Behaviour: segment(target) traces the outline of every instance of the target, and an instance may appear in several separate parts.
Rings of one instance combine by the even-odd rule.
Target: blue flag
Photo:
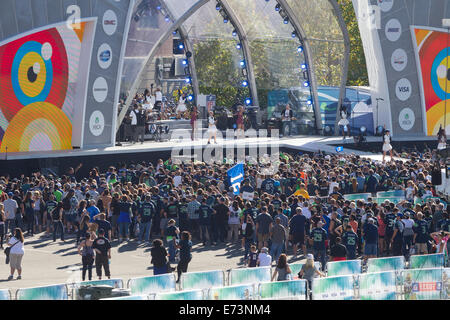
[[[343,146],[339,146],[337,147],[336,148],[336,152],[339,153],[344,151],[344,147]]]
[[[243,164],[239,164],[229,169],[227,173],[228,177],[228,181],[229,183],[233,188],[234,195],[239,195],[240,191],[241,182],[244,180],[244,166]]]

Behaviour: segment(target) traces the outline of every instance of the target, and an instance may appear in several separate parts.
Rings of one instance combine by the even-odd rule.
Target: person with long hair
[[[386,153],[389,152],[390,153],[391,161],[393,160],[393,149],[391,144],[391,140],[390,131],[388,130],[384,130],[383,139],[383,148],[382,146],[383,156],[382,160],[383,164],[385,161]]]
[[[4,207],[3,203],[0,203],[0,248],[3,249],[3,244],[4,236],[6,232],[5,227],[5,222],[6,220]]]
[[[81,237],[87,233],[90,227],[90,223],[89,222],[90,220],[89,215],[84,215],[81,220],[78,233],[77,236],[77,246],[80,242]]]
[[[287,262],[287,258],[286,254],[281,254],[278,259],[277,265],[272,277],[272,282],[276,277],[278,281],[283,281],[292,279],[292,272]]]
[[[155,276],[157,275],[164,274],[168,273],[168,268],[167,264],[168,264],[167,256],[168,254],[163,244],[162,240],[158,239],[153,240],[153,245],[151,249],[151,262],[153,265],[153,272]]]
[[[347,109],[346,106],[341,106],[340,111],[341,120],[338,123],[338,125],[343,136],[343,140],[345,141],[347,134],[350,138],[350,133],[348,129],[349,121],[347,118],[348,117],[347,113]]]
[[[25,253],[24,248],[24,237],[21,229],[17,227],[14,231],[14,235],[9,239],[8,244],[10,251],[9,255],[10,261],[10,267],[11,273],[7,280],[13,280],[16,269],[18,274],[17,280],[21,279],[22,269],[22,259]]]
[[[217,122],[214,116],[213,110],[209,112],[208,123],[208,127],[209,125],[208,131],[209,135],[208,144],[212,143],[211,142],[211,138],[214,138],[214,143],[217,144],[217,129],[216,124]]]
[[[192,259],[191,248],[192,250],[191,234],[187,231],[183,231],[181,234],[181,239],[177,245],[177,247],[180,251],[180,260],[177,267],[177,272],[178,276],[177,283],[179,283],[181,276],[182,273],[186,273],[190,262]]]
[[[86,277],[86,272],[88,272],[88,280],[91,281],[92,279],[92,269],[94,261],[95,253],[93,246],[93,241],[97,238],[94,232],[84,232],[85,238],[81,242],[78,248],[78,252],[82,257],[82,281],[85,281]],[[89,219],[86,220],[89,221]]]
[[[64,235],[63,214],[63,204],[64,203],[60,202],[56,205],[58,206],[53,210],[51,214],[53,223],[53,241],[56,242],[57,233],[60,228],[61,236],[61,241],[65,242],[64,241]]]
[[[440,128],[437,135],[438,143],[437,149],[440,150],[442,150],[446,148],[447,146],[447,139],[445,129],[444,130],[441,126]]]
[[[308,254],[307,257],[305,264],[302,267],[299,273],[298,272],[298,276],[300,279],[304,279],[308,281],[308,286],[311,291],[312,286],[312,282],[316,275],[318,275],[322,277],[326,277],[325,276],[322,272],[318,270],[314,263],[314,257],[312,254]]]

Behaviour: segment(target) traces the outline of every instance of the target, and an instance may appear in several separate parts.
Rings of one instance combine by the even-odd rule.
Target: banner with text
[[[229,277],[229,285],[244,284],[250,284],[263,282],[267,282],[271,281],[271,267],[260,267],[258,268],[250,268],[234,269],[230,270]]]
[[[313,280],[312,287],[312,294],[313,300],[355,300],[354,280],[354,276],[349,275],[347,276],[331,277],[321,278],[317,278]]]
[[[359,276],[359,298],[362,300],[396,300],[396,294],[397,290],[396,281],[396,271],[387,271],[389,272],[369,273],[364,273]]]

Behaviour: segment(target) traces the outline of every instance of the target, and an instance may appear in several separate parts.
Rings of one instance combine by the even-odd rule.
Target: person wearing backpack
[[[411,219],[409,213],[405,213],[401,222],[402,222],[404,226],[403,235],[403,243],[402,248],[403,256],[404,254],[406,260],[409,260],[410,252],[413,247],[414,231],[413,229],[414,225],[414,220]]]
[[[8,242],[8,248],[6,249],[7,261],[9,260],[11,272],[7,280],[12,280],[14,277],[15,270],[17,270],[18,274],[17,280],[22,279],[21,275],[22,273],[22,269],[21,264],[24,253],[24,237],[21,229],[17,227],[14,231],[14,236],[11,237]]]

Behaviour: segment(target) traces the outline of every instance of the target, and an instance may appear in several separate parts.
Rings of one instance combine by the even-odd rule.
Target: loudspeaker
[[[433,170],[431,174],[432,178],[432,183],[434,186],[438,186],[442,185],[442,174],[440,170]]]

